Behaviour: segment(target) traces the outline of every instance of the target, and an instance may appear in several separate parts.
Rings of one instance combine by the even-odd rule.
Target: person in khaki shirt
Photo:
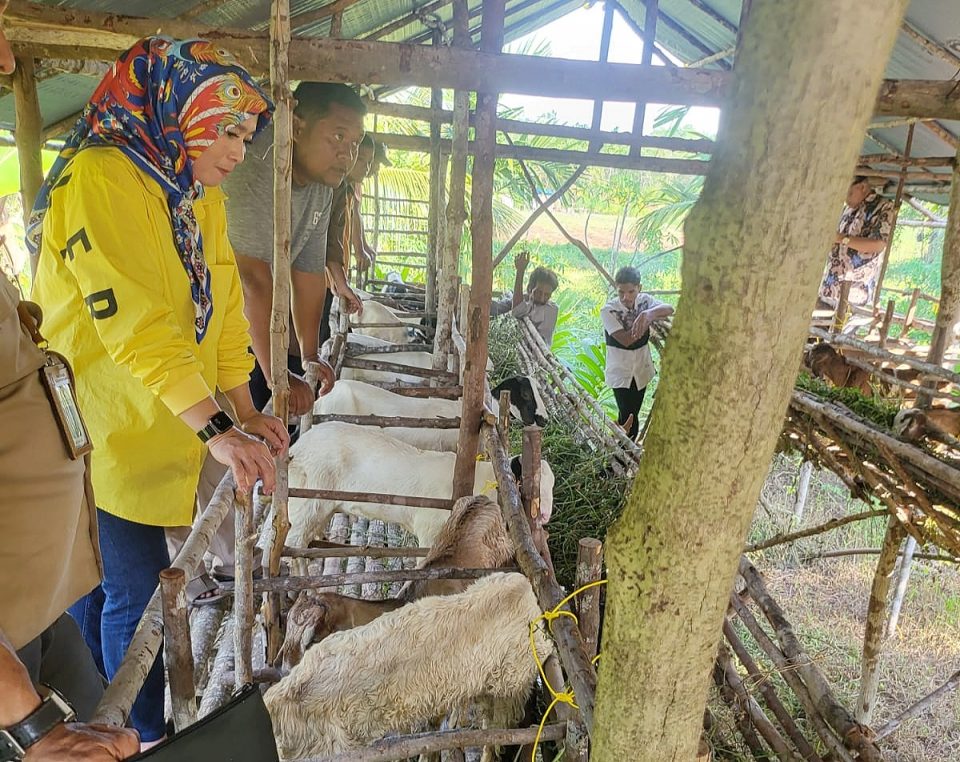
[[[0,441],[0,481],[4,486],[4,505],[0,513],[0,730],[19,724],[42,704],[34,685],[42,683],[59,691],[72,705],[81,721],[90,720],[103,692],[103,680],[76,623],[64,611],[99,583],[101,575],[94,505],[85,459],[70,458],[40,375],[46,359],[18,317],[19,293],[6,277],[0,277],[0,419],[3,423]],[[136,731],[71,724],[58,725],[29,750],[27,760],[66,758],[102,760],[123,759],[138,750]]]

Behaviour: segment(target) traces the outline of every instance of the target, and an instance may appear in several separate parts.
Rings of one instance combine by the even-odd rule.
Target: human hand
[[[359,296],[351,288],[347,287],[343,293],[338,294],[341,301],[341,310],[348,315],[353,314],[362,315],[363,311],[363,303]]]
[[[363,271],[367,270],[373,263],[373,258],[369,252],[365,250],[357,251],[357,266],[358,270]]]
[[[323,396],[329,393],[334,387],[336,379],[334,368],[326,361],[318,357],[314,360],[318,366],[318,396]]]
[[[289,403],[289,412],[291,416],[299,416],[305,414],[312,409],[315,398],[314,391],[306,381],[300,376],[288,371],[288,377],[290,392]]]
[[[247,434],[258,437],[266,443],[272,455],[277,456],[286,450],[289,445],[289,433],[279,418],[259,412],[244,420],[241,425],[242,431]]]
[[[235,427],[209,440],[208,445],[209,452],[218,462],[231,468],[238,488],[243,494],[249,492],[258,479],[263,479],[263,493],[272,494],[275,484],[275,467],[267,444]]]
[[[126,759],[139,753],[139,736],[135,730],[96,724],[66,723],[56,727],[39,741],[29,748],[24,758],[24,762],[70,762],[80,759],[90,762],[112,762]]]
[[[530,262],[530,253],[524,250],[519,252],[515,258],[515,265],[517,272],[524,273]]]
[[[631,330],[631,335],[636,339],[640,339],[648,329],[652,323],[652,320],[648,311],[641,311],[635,321]]]

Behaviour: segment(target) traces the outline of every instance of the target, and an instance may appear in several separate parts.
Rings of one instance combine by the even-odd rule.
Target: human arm
[[[108,762],[125,759],[134,755],[139,751],[139,738],[135,730],[77,723],[63,723],[55,728],[38,742],[29,748],[24,762],[64,762],[80,759],[96,762]],[[26,669],[17,657],[12,645],[0,629],[0,729],[20,723],[40,706],[41,698],[33,686]]]
[[[362,228],[362,223],[359,213],[355,213],[352,217],[351,224],[350,241],[357,260],[357,269],[361,271],[368,269],[373,263],[375,259],[375,253],[366,243]]]
[[[520,251],[515,259],[516,270],[512,301],[512,305],[515,309],[524,301],[523,282],[526,269],[529,265],[530,259],[529,253],[525,251]]]
[[[857,236],[845,236],[845,234],[838,233],[835,238],[835,244],[843,244],[843,239],[848,237],[847,247],[856,251],[861,254],[874,255],[881,253],[887,246],[887,241],[883,238],[872,238]]]
[[[657,302],[639,313],[633,325],[631,332],[633,339],[638,339],[642,337],[653,323],[660,319],[668,317],[674,313],[674,308],[668,304]]]
[[[341,309],[347,314],[362,314],[363,310],[362,300],[348,284],[342,262],[327,262],[327,271],[331,279],[331,288],[341,301]]]

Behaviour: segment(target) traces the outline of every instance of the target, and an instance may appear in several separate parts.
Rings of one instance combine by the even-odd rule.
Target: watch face
[[[234,423],[230,416],[224,411],[220,411],[211,417],[209,422],[212,427],[218,434],[227,431],[234,426]]]

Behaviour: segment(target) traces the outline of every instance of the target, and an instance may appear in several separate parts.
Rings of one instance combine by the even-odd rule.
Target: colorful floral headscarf
[[[200,231],[192,205],[203,193],[203,186],[193,177],[193,161],[229,127],[257,115],[257,132],[268,124],[274,105],[244,69],[226,51],[205,40],[176,41],[165,37],[149,37],[140,41],[120,56],[100,83],[42,185],[33,208],[27,228],[27,245],[32,254],[39,253],[44,216],[49,208],[50,194],[68,162],[77,152],[92,146],[115,146],[161,185],[167,195],[175,244],[191,285],[197,343],[203,339],[212,314],[211,278],[204,256]]]

